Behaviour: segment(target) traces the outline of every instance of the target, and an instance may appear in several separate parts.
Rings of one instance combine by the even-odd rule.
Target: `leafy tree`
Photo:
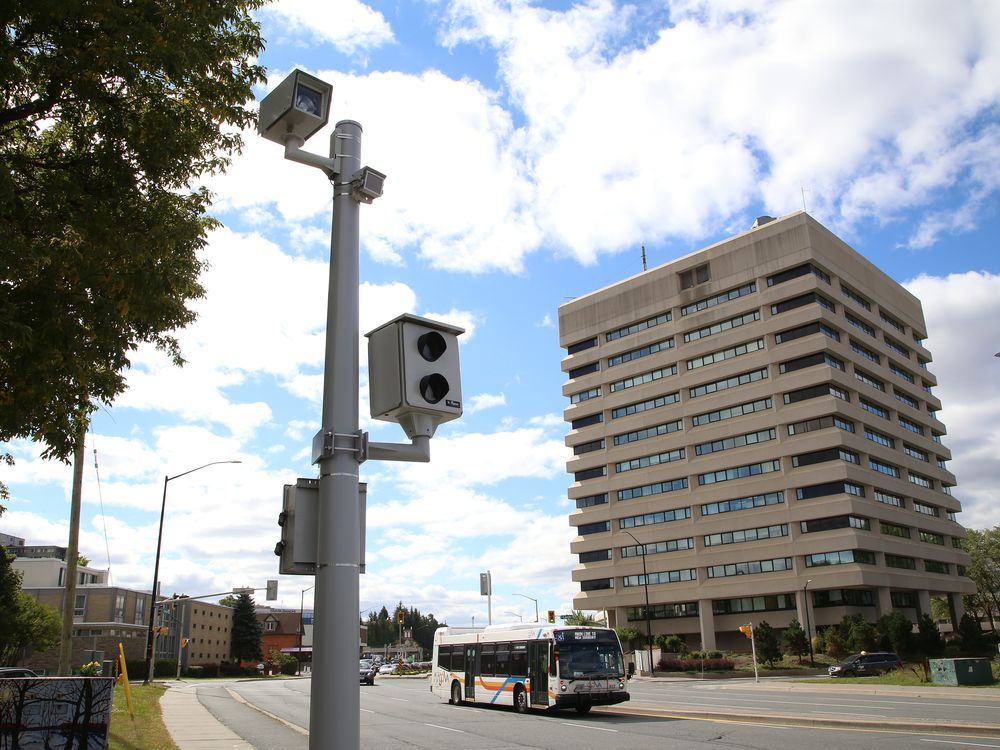
[[[856,652],[871,650],[876,650],[878,643],[878,635],[875,627],[861,614],[846,616],[841,625],[841,632],[844,636],[845,642],[849,650]]]
[[[918,635],[917,640],[920,653],[926,658],[930,658],[940,656],[944,649],[944,642],[937,625],[932,617],[925,612],[920,618],[918,622]]]
[[[43,444],[45,456],[66,460],[72,453],[79,425],[100,402],[110,402],[124,390],[130,353],[142,343],[153,343],[180,365],[178,342],[169,334],[195,319],[187,303],[204,295],[198,277],[204,262],[197,257],[216,221],[206,216],[210,198],[205,188],[190,188],[201,176],[224,169],[242,146],[240,131],[253,123],[252,86],[264,80],[264,70],[254,61],[264,45],[252,13],[264,0],[157,0],[65,2],[16,0],[5,6],[0,40],[0,296],[0,442],[26,436]]]
[[[54,608],[38,603],[36,599],[20,590],[21,575],[10,564],[13,558],[0,551],[0,665],[14,665],[21,659],[25,650],[29,648],[39,651],[47,651],[59,645],[61,633],[61,617]]]
[[[259,662],[262,658],[261,648],[262,636],[262,626],[255,613],[255,603],[250,594],[244,592],[239,594],[236,599],[236,604],[233,610],[231,638],[231,655],[239,662]]]
[[[978,620],[967,613],[961,617],[958,629],[958,633],[960,640],[960,646],[963,653],[967,655],[979,655],[985,652],[987,648],[987,643]]]
[[[595,626],[599,624],[593,615],[580,610],[572,610],[571,614],[563,618],[565,624],[571,626]]]
[[[909,619],[899,610],[894,610],[890,613],[880,618],[876,626],[877,631],[890,648],[899,655],[904,658],[912,655],[914,650],[913,627]]]
[[[219,600],[218,605],[225,606],[233,608],[236,606],[237,598],[231,594],[226,596]]]
[[[978,617],[989,621],[992,630],[997,631],[997,618],[1000,614],[1000,524],[990,529],[979,530],[967,529],[966,535],[962,540],[962,547],[971,557],[970,565],[966,569],[966,575],[977,585],[977,594],[966,597],[967,609]]]
[[[806,634],[799,622],[797,618],[793,618],[789,626],[784,632],[782,636],[782,644],[788,652],[797,656],[801,665],[803,655],[809,652],[809,642]]]
[[[844,638],[840,627],[835,625],[826,629],[823,634],[825,641],[826,654],[836,659],[841,659],[849,653],[849,648]]]
[[[777,634],[767,621],[761,621],[758,625],[754,627],[754,641],[758,659],[762,662],[767,663],[769,667],[773,668],[775,660],[781,660],[782,654]]]
[[[90,559],[82,555],[78,556],[77,564],[80,566],[86,567],[90,565]]]
[[[654,645],[658,647],[665,653],[687,654],[691,651],[684,638],[676,634],[657,634],[653,636]]]
[[[634,652],[636,643],[643,637],[635,626],[620,626],[616,628],[616,632],[625,652]]]

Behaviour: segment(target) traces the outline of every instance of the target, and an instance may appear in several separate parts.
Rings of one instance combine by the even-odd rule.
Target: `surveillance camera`
[[[305,141],[319,130],[328,122],[332,85],[325,82],[300,70],[295,70],[259,103],[258,132],[265,138],[284,145],[289,135]]]
[[[352,194],[356,200],[366,203],[370,203],[375,199],[382,196],[386,175],[367,166],[352,175]]]

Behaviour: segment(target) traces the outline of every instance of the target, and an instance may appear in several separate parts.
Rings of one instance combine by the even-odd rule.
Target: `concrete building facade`
[[[631,625],[645,633],[647,611],[655,633],[679,633],[694,648],[747,649],[739,625],[764,620],[781,630],[794,618],[813,632],[860,611],[870,622],[898,608],[915,622],[934,596],[946,597],[956,618],[962,615],[961,595],[975,590],[963,571],[970,559],[958,546],[963,533],[945,446],[921,305],[917,299],[803,211],[778,220],[762,216],[751,230],[560,306],[560,344],[565,349],[567,445],[571,448],[569,497],[577,503],[569,521],[578,532],[570,548],[579,561],[572,578],[581,585],[573,607],[607,611],[610,626]]]

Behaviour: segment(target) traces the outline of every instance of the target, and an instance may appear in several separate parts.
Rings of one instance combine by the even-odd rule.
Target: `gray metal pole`
[[[332,434],[333,451],[326,451],[319,459],[319,502],[314,614],[314,650],[310,710],[309,750],[357,750],[360,746],[360,692],[356,684],[360,555],[359,470],[357,449],[359,373],[359,203],[351,197],[350,177],[361,168],[361,125],[347,119],[338,123],[331,139],[331,157],[340,161],[334,187],[322,417],[322,431]]]

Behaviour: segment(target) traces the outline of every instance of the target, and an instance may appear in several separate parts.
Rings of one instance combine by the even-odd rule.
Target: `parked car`
[[[0,667],[0,679],[9,678],[38,677],[38,676],[33,670],[22,667]]]
[[[394,663],[385,663],[378,668],[378,673],[381,675],[386,675],[395,674],[397,665]]]
[[[878,675],[902,667],[901,659],[894,653],[888,652],[862,652],[849,657],[839,664],[828,667],[828,672],[831,677],[848,677]]]
[[[366,683],[369,685],[374,685],[377,669],[371,661],[362,659],[363,660],[359,660],[359,683]]]

